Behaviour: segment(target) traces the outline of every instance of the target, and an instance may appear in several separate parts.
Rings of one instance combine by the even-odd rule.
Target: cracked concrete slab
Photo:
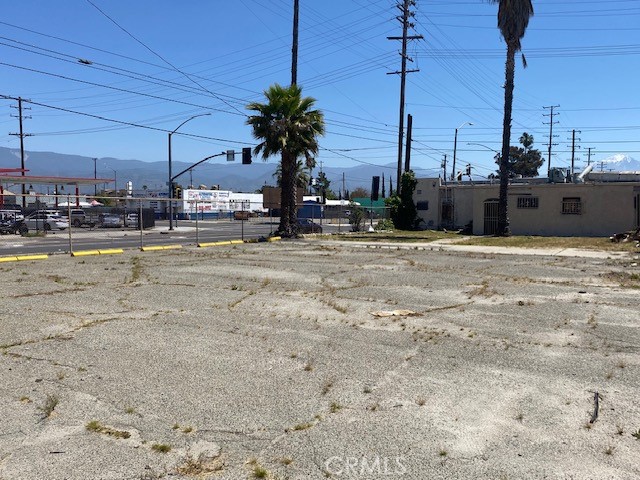
[[[364,478],[632,478],[640,476],[637,458],[640,441],[631,434],[640,431],[640,376],[637,266],[630,259],[493,254],[489,252],[417,249],[372,248],[310,240],[145,254],[130,252],[118,257],[73,258],[54,256],[45,263],[29,262],[0,266],[2,309],[0,320],[0,417],[0,480],[212,478],[230,479],[255,478],[263,472],[271,479]],[[599,419],[590,425],[595,390],[600,394]],[[372,312],[405,310],[413,314],[377,318]]]

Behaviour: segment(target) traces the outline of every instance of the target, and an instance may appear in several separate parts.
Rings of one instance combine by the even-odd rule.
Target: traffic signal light
[[[372,176],[371,200],[376,202],[379,198],[379,191],[380,177],[378,176]]]
[[[242,150],[242,165],[247,164],[247,165],[252,163],[251,152],[251,148],[249,147],[244,147]]]
[[[174,199],[178,199],[181,197],[182,187],[175,182],[172,185],[172,198]]]

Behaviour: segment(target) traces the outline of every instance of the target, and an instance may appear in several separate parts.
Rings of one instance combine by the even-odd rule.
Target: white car
[[[69,223],[59,215],[43,212],[36,212],[26,217],[24,221],[30,231],[41,230],[48,231],[56,229],[59,230],[63,230],[69,227]]]

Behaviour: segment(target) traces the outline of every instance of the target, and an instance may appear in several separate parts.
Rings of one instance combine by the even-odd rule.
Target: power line
[[[184,72],[148,46],[123,27],[105,12],[102,10],[90,0],[85,0],[90,4],[125,33],[138,43],[173,69],[198,86],[203,90],[209,93],[214,97],[221,101],[241,114],[244,115],[241,111],[216,94],[212,92],[195,80],[189,75]]]

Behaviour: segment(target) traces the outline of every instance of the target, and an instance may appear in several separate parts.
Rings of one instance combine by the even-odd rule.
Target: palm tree
[[[507,207],[508,176],[512,110],[515,72],[515,54],[521,50],[521,40],[524,36],[530,18],[534,13],[531,0],[488,0],[492,3],[499,4],[497,19],[499,28],[507,46],[507,52],[505,70],[506,79],[504,87],[505,93],[503,127],[502,152],[499,163],[500,181],[498,212],[498,235],[510,235]],[[526,59],[522,55],[523,64],[526,68]]]
[[[297,232],[296,205],[296,176],[298,160],[304,157],[307,167],[315,165],[314,155],[318,153],[319,147],[317,137],[324,134],[324,118],[321,112],[312,108],[316,100],[310,97],[302,97],[302,89],[296,85],[285,87],[275,84],[264,92],[267,103],[252,102],[246,108],[257,113],[247,118],[247,124],[253,128],[253,137],[261,141],[254,149],[255,156],[261,155],[264,161],[272,155],[281,154],[281,186],[282,190],[280,223],[277,233],[288,237],[295,236]]]

